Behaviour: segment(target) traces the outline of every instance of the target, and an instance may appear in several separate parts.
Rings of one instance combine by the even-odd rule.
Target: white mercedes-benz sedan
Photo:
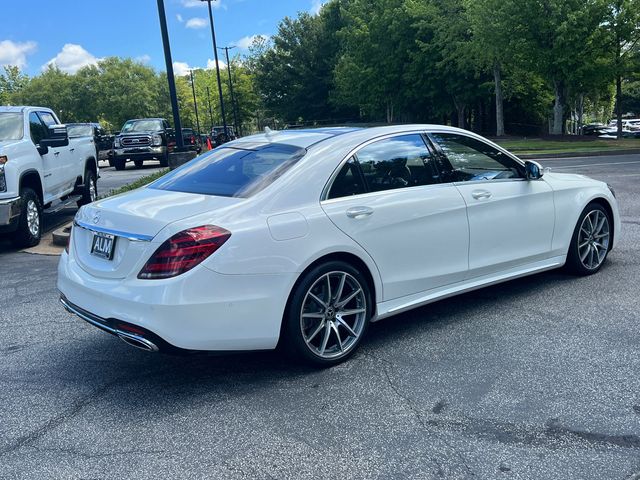
[[[599,271],[621,230],[615,193],[607,184],[579,175],[544,171],[538,163],[522,160],[482,137],[460,129],[434,125],[408,125],[365,129],[337,128],[268,132],[235,140],[206,153],[141,189],[86,205],[76,215],[68,250],[60,257],[58,285],[65,309],[132,345],[150,351],[228,351],[274,349],[279,343],[298,358],[320,365],[332,365],[352,355],[364,337],[369,323],[455,294],[565,265],[575,274],[588,275]]]

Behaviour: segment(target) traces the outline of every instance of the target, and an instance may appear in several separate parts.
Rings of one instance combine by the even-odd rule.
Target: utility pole
[[[195,113],[196,118],[196,122],[198,137],[198,142],[200,142],[201,141],[200,136],[200,126],[198,112],[196,95],[195,90],[195,86],[193,70],[190,70],[191,79],[191,83],[193,96]]]
[[[234,125],[236,134],[240,136],[240,130],[238,121],[237,108],[237,104],[236,99],[234,94],[232,78],[231,71],[231,64],[229,58],[229,50],[237,47],[234,46],[228,46],[220,49],[225,51],[227,66],[228,75],[231,100],[234,118]]]
[[[167,26],[164,4],[164,0],[157,0],[158,10],[161,30],[164,52],[167,74],[168,83],[173,115],[176,145],[179,151],[184,149],[184,145],[182,135],[182,129],[180,120],[173,68]]]
[[[222,85],[221,81],[218,57],[217,46],[211,2],[213,0],[200,0],[202,1],[206,1],[208,5],[208,10],[212,37],[215,65],[217,78],[219,98],[220,100],[221,113],[226,141],[229,138],[225,112],[224,102],[222,90]]]

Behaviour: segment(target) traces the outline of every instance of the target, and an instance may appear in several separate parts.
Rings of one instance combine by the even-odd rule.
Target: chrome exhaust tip
[[[152,342],[140,336],[125,332],[121,331],[117,331],[117,336],[123,341],[129,345],[142,350],[149,352],[158,352],[159,348]]]

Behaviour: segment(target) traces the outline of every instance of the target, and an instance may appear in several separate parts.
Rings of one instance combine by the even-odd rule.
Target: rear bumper
[[[279,337],[281,323],[290,288],[295,280],[292,275],[222,275],[200,266],[180,276],[164,280],[112,279],[96,278],[86,272],[65,252],[61,257],[58,269],[58,288],[64,297],[66,308],[90,323],[119,336],[119,323],[141,327],[148,338],[162,350],[175,348],[183,350],[213,351],[263,350],[276,348]]]
[[[0,200],[0,227],[8,227],[12,226],[20,215],[21,205],[21,197],[14,197],[12,198],[4,199]]]

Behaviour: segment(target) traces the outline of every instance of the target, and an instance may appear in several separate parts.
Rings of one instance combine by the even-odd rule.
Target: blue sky
[[[61,69],[72,73],[82,66],[108,56],[132,57],[158,69],[165,69],[156,0],[111,0],[107,1],[85,0],[39,0],[19,1],[2,1],[1,11],[2,23],[0,30],[0,65],[16,65],[30,75],[36,75],[51,61]],[[298,11],[317,12],[322,0],[215,0],[214,16],[218,46],[236,45],[246,48],[253,35],[270,35],[276,32],[278,21],[286,16],[295,16]],[[190,67],[203,67],[211,64],[213,56],[206,4],[197,0],[164,0],[174,64],[177,75]]]

